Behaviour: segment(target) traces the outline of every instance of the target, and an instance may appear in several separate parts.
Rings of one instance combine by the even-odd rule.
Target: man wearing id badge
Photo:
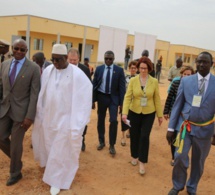
[[[172,177],[173,187],[169,192],[168,195],[176,195],[186,187],[186,189],[189,195],[195,195],[196,193],[198,184],[203,173],[205,161],[209,153],[211,145],[211,138],[214,133],[214,121],[215,107],[213,106],[215,103],[215,77],[210,73],[210,69],[213,63],[213,59],[211,54],[207,52],[201,52],[198,56],[196,60],[197,73],[188,77],[181,78],[181,81],[171,115],[168,130],[166,137],[169,144],[173,143],[173,131],[179,129],[175,144],[176,148],[174,165]],[[190,175],[187,181],[187,171],[189,163],[189,159],[188,154],[191,148],[192,146]]]

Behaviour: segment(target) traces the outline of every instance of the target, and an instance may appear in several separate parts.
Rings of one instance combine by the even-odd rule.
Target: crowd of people
[[[104,64],[97,66],[95,70],[89,63],[89,58],[84,58],[84,64],[80,64],[80,55],[78,50],[74,48],[68,50],[64,44],[54,44],[51,53],[51,62],[48,62],[42,52],[35,53],[30,61],[26,56],[28,50],[26,42],[22,39],[16,39],[12,45],[12,56],[5,55],[9,52],[9,43],[0,39],[0,52],[1,56],[0,77],[0,148],[10,159],[10,175],[6,183],[7,186],[15,184],[22,178],[22,165],[23,139],[27,130],[33,124],[32,135],[32,146],[35,160],[39,162],[40,166],[45,168],[42,180],[49,185],[51,195],[59,194],[61,189],[69,189],[73,181],[79,166],[79,157],[81,150],[85,151],[86,147],[85,138],[87,130],[87,125],[90,120],[91,109],[95,109],[97,104],[97,123],[98,143],[97,150],[102,151],[108,142],[110,156],[114,157],[117,153],[115,147],[118,129],[118,113],[120,113],[122,134],[121,145],[126,146],[126,137],[130,139],[130,162],[132,166],[138,165],[139,173],[142,177],[146,172],[145,165],[148,161],[150,140],[150,135],[156,116],[160,126],[164,118],[169,121],[166,137],[168,143],[171,147],[171,151],[173,171],[172,176],[173,187],[167,195],[176,195],[186,187],[189,195],[196,195],[197,187],[204,170],[204,164],[210,150],[211,144],[215,144],[215,137],[211,143],[214,132],[214,120],[215,108],[211,106],[215,103],[215,90],[213,86],[215,82],[215,77],[209,72],[214,60],[209,52],[201,52],[196,59],[196,73],[191,66],[183,66],[183,60],[180,58],[176,60],[176,65],[169,70],[168,80],[171,81],[164,109],[162,108],[159,87],[162,62],[162,57],[157,61],[156,68],[150,59],[148,50],[143,50],[141,58],[129,62],[130,56],[130,50],[126,47],[125,70],[114,63],[115,55],[113,51],[109,50],[104,53]],[[105,123],[107,110],[109,110],[109,140],[105,141]],[[188,152],[192,146],[191,161],[191,173],[187,182],[187,171],[189,162]]]

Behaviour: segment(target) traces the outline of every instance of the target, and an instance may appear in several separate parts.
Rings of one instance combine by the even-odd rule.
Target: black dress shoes
[[[97,150],[102,150],[105,146],[105,144],[104,143],[101,143],[97,146]]]
[[[21,173],[15,177],[10,177],[7,181],[6,185],[8,186],[12,185],[16,183],[21,179],[22,179],[22,173]]]
[[[192,193],[187,191],[188,195],[196,195],[196,193]]]
[[[169,191],[168,195],[178,195],[179,192],[184,190],[184,188],[180,189],[181,190],[177,190],[173,188]]]
[[[110,146],[109,151],[111,155],[115,155],[116,154],[116,150],[115,150],[114,146]]]

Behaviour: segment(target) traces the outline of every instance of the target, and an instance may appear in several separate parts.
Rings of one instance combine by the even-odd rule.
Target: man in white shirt
[[[79,156],[81,148],[83,130],[90,119],[92,100],[92,84],[82,71],[77,67],[72,65],[67,62],[67,50],[65,44],[54,44],[52,51],[52,65],[48,66],[42,75],[41,89],[38,100],[37,107],[37,111],[33,129],[32,132],[32,141],[35,160],[39,161],[41,167],[45,167],[43,179],[44,182],[51,186],[50,192],[53,195],[59,194],[60,189],[69,189],[79,166]]]

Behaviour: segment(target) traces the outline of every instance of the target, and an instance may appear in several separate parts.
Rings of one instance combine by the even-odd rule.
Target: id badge
[[[147,106],[147,98],[146,97],[142,97],[141,100],[141,106]]]
[[[200,105],[202,100],[202,96],[200,95],[194,95],[193,97],[192,106],[196,107],[200,107]]]

